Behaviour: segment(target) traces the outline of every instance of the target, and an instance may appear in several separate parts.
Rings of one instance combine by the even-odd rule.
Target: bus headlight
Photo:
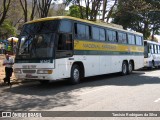
[[[54,72],[51,70],[37,70],[37,74],[52,74]]]
[[[14,71],[14,73],[17,73],[21,74],[21,69],[19,68],[15,68]]]

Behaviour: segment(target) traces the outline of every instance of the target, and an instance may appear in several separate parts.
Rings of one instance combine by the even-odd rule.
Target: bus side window
[[[74,35],[76,39],[87,40],[88,40],[92,37],[91,36],[90,28],[91,30],[90,26],[80,23],[75,23],[74,26]]]
[[[66,50],[72,50],[73,48],[72,39],[72,35],[71,34],[67,34],[66,37],[65,43],[66,47]]]
[[[116,31],[112,30],[106,30],[106,35],[107,41],[115,43],[116,41],[117,43],[117,38]]]
[[[160,46],[158,44],[158,54],[160,54]]]
[[[79,24],[75,23],[75,38],[81,39],[85,39],[86,35],[86,31],[85,33],[86,29],[85,25],[81,24],[77,23]]]
[[[72,50],[73,46],[72,48],[72,35],[70,34],[60,34],[59,37],[57,49],[60,50]]]
[[[151,47],[151,53],[154,54],[154,48],[152,44]]]

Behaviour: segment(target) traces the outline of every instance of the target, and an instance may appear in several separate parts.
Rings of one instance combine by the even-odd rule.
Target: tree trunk
[[[49,16],[48,15],[48,14],[52,0],[42,0],[38,1],[37,10],[38,8],[39,17],[41,18]]]
[[[22,2],[22,0],[20,0],[20,3],[24,13],[24,22],[27,22],[28,20],[28,13],[27,4],[27,0],[23,0]],[[24,3],[24,4],[23,6],[23,1]]]
[[[102,15],[102,20],[104,21],[105,20],[106,10],[107,4],[107,0],[103,0],[103,4]]]
[[[118,1],[119,0],[115,0],[115,1],[109,12],[107,16],[107,18],[106,22],[109,22],[109,17],[110,19],[114,8]]]
[[[0,14],[2,14],[2,17],[0,19],[0,26],[1,26],[5,19],[10,5],[11,0],[8,0],[8,2],[7,4],[7,0],[3,0],[3,10]]]
[[[36,8],[37,0],[33,0],[32,3],[32,10],[30,18],[30,20],[33,20],[35,15]]]

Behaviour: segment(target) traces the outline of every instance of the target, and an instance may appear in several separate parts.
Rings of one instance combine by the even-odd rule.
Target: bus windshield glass
[[[49,58],[53,57],[53,53],[54,46],[55,32],[57,31],[58,27],[58,21],[54,20],[55,21],[50,21],[38,22],[29,24],[25,24],[21,33],[18,49],[17,56],[17,58],[21,59],[25,58],[23,59],[41,58]]]

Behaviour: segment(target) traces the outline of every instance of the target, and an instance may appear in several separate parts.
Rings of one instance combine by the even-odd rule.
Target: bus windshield
[[[49,58],[53,57],[54,42],[55,37],[55,33],[58,28],[58,21],[46,21],[44,22],[40,22],[29,24],[25,24],[21,33],[20,39],[19,42],[18,50],[17,54],[17,58],[22,59],[42,58]]]

